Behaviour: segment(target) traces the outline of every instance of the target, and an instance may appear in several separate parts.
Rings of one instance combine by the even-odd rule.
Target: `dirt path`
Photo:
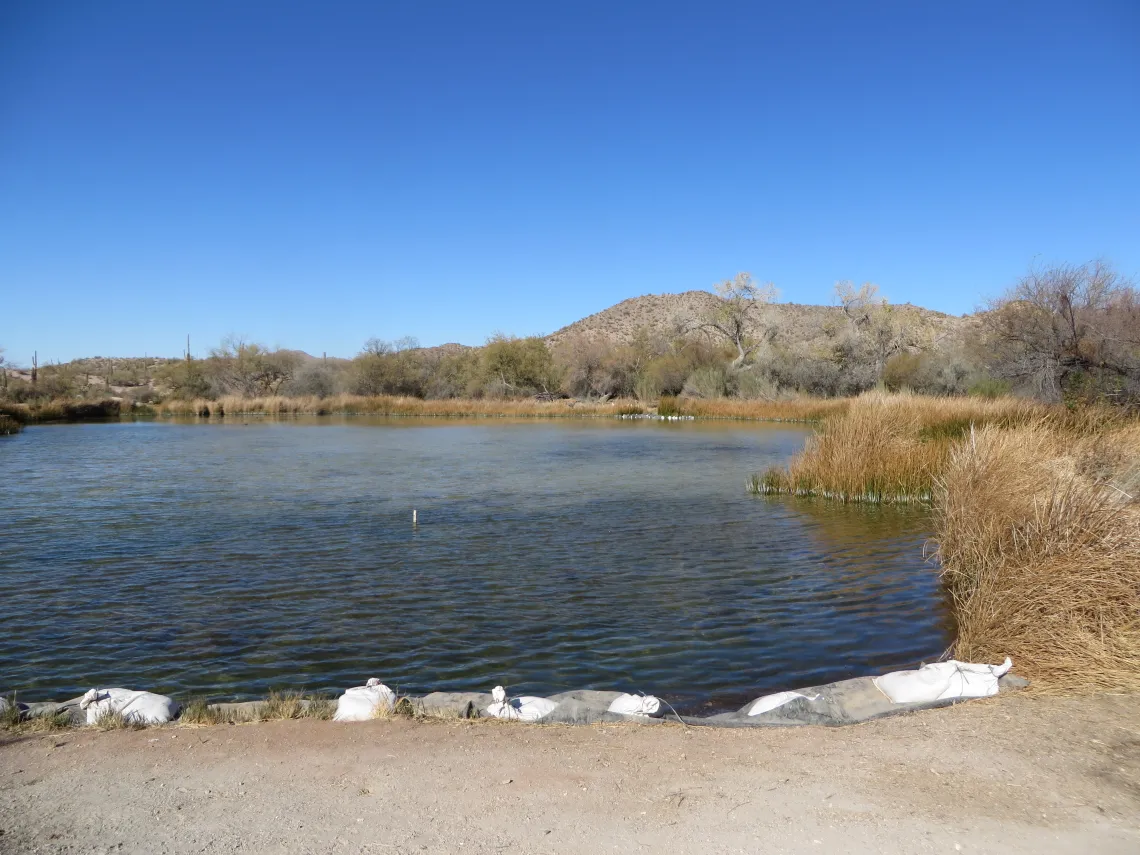
[[[492,723],[373,722],[351,725],[305,721],[205,728],[175,727],[104,733],[71,731],[14,738],[8,733],[0,747],[0,852],[265,853],[731,852],[910,853],[1140,853],[1140,716],[1135,695],[1084,700],[1038,700],[1015,696],[841,729],[731,730],[618,727],[541,727]]]

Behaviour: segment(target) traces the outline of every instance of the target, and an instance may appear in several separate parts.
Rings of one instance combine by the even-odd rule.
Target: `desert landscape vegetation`
[[[0,430],[14,431],[27,422],[129,417],[225,418],[341,414],[404,416],[568,418],[642,416],[803,421],[817,425],[805,448],[787,466],[740,475],[750,491],[846,502],[920,503],[930,508],[934,535],[930,555],[940,566],[957,625],[956,657],[985,660],[1012,655],[1038,691],[1082,691],[1140,687],[1140,292],[1105,262],[1036,268],[974,315],[955,317],[888,302],[872,284],[837,283],[834,306],[801,306],[776,303],[777,290],[743,273],[707,291],[633,298],[542,338],[495,335],[482,346],[419,347],[414,340],[369,341],[353,359],[329,359],[229,338],[203,358],[117,359],[99,357],[4,371]]]

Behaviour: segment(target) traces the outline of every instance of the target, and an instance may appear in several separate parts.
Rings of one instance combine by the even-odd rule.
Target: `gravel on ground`
[[[133,731],[0,734],[0,853],[582,853],[654,851],[676,853],[1130,853],[1140,852],[1140,720],[1135,695],[1059,699],[1014,695],[841,728],[727,730],[679,726],[541,726],[512,723],[389,720],[350,724],[306,720],[198,727],[175,725]]]

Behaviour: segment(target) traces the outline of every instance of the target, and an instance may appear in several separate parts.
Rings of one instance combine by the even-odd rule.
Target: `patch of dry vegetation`
[[[234,724],[252,720],[252,716],[243,716],[233,709],[212,705],[204,698],[195,698],[183,706],[178,721],[183,724],[202,725]]]
[[[1068,408],[1012,399],[931,398],[873,393],[852,400],[848,408],[829,417],[789,466],[752,477],[753,492],[820,496],[843,501],[930,502],[934,513],[938,558],[958,629],[955,657],[967,661],[999,661],[1008,655],[1040,691],[1140,690],[1140,421],[1121,410],[1098,407]]]
[[[934,490],[936,529],[944,582],[952,595],[958,627],[957,658],[978,661],[998,661],[1006,655],[1042,690],[1140,690],[1140,424],[1091,419],[1061,423],[1045,420],[1007,429],[985,425],[955,445]]]
[[[602,403],[588,403],[567,399],[549,401],[494,399],[450,399],[428,400],[414,397],[338,395],[324,398],[312,397],[280,397],[246,398],[227,396],[217,400],[169,401],[154,406],[158,415],[188,417],[222,417],[240,415],[256,415],[279,416],[344,414],[349,415],[444,417],[517,417],[526,418],[609,417],[628,412],[631,402],[621,400]],[[640,411],[647,412],[645,408],[633,402]]]
[[[930,501],[935,480],[948,464],[953,444],[973,425],[1015,425],[1046,417],[1051,413],[1061,419],[1059,409],[1015,398],[994,399],[937,397],[871,392],[850,400],[817,402],[833,407],[817,433],[808,440],[803,451],[785,468],[778,466],[752,478],[748,488],[753,492],[821,496],[842,501],[897,502]]]
[[[0,419],[5,419],[15,423],[19,426],[34,422],[73,421],[108,418],[118,418],[121,413],[121,401],[111,399],[81,401],[62,399],[54,399],[27,403],[0,401]]]
[[[15,693],[8,698],[3,699],[6,703],[0,705],[0,729],[18,734],[31,734],[52,732],[73,727],[70,713],[65,711],[52,714],[31,715],[20,710]]]
[[[108,709],[100,714],[96,719],[93,725],[96,729],[103,731],[116,730],[136,730],[143,729],[146,725],[135,717],[112,709]]]
[[[322,696],[307,698],[301,692],[290,691],[271,692],[263,703],[257,707],[255,718],[259,721],[310,718],[325,720],[331,718],[335,709],[335,703]]]
[[[813,422],[846,412],[852,399],[846,398],[823,399],[806,396],[798,396],[779,400],[750,400],[725,398],[709,399],[673,398],[678,415],[687,415],[701,418],[747,420],[802,422]]]
[[[616,399],[604,402],[586,402],[570,399],[541,400],[527,399],[452,399],[426,400],[412,397],[340,395],[326,398],[308,397],[244,398],[229,396],[216,400],[168,401],[153,406],[160,416],[215,418],[252,415],[283,417],[306,415],[363,415],[460,418],[600,418],[661,412],[654,404],[631,399]],[[802,422],[816,421],[846,411],[852,399],[826,399],[798,396],[779,400],[697,399],[666,396],[673,408],[666,414],[686,415],[701,418]]]

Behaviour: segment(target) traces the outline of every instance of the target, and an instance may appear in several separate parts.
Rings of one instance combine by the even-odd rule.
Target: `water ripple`
[[[747,473],[784,459],[803,443],[803,430],[760,426],[603,423],[502,424],[329,419],[322,423],[138,424],[36,427],[0,443],[0,475],[6,505],[0,524],[0,616],[7,636],[0,654],[0,687],[32,700],[73,695],[95,684],[122,685],[221,699],[257,697],[278,686],[333,692],[375,674],[406,691],[486,689],[498,681],[530,694],[589,687],[652,691],[685,705],[730,707],[764,691],[837,679],[935,656],[949,643],[946,612],[934,572],[920,557],[926,522],[922,512],[750,497],[742,489]],[[414,506],[422,524],[410,526]]]

